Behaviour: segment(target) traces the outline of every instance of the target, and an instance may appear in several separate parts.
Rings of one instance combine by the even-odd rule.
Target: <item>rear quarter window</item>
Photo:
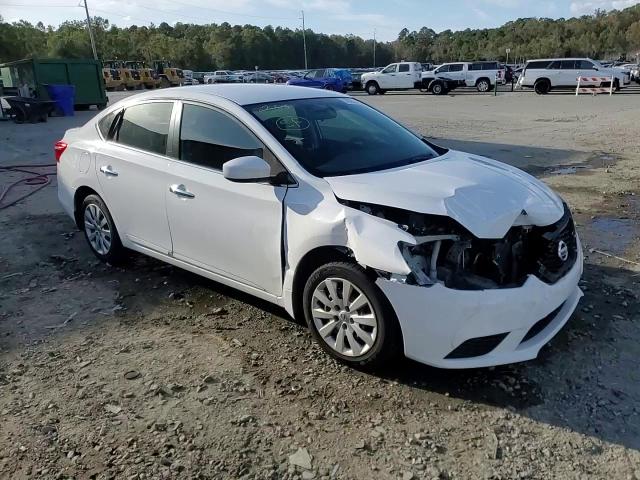
[[[97,126],[100,133],[105,140],[109,138],[109,132],[116,116],[119,111],[117,110],[109,113],[99,120]]]

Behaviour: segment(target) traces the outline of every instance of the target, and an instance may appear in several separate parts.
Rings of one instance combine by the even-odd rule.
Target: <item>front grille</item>
[[[538,253],[537,260],[538,277],[548,283],[554,283],[568,272],[573,266],[577,258],[577,240],[574,223],[569,210],[565,204],[565,212],[562,218],[557,222],[549,227],[537,228],[535,233]],[[566,258],[561,257],[561,245],[566,246]]]
[[[473,338],[466,341],[461,344],[445,357],[447,359],[459,359],[476,357],[486,355],[495,349],[509,333],[502,333],[502,334]]]
[[[535,323],[529,330],[520,343],[523,343],[535,337],[547,328],[547,327],[555,318],[559,312],[562,308],[564,304],[561,304],[560,306],[542,319]]]

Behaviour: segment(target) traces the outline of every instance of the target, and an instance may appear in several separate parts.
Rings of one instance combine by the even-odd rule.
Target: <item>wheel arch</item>
[[[306,253],[298,261],[294,271],[291,291],[293,316],[297,319],[304,319],[304,313],[302,304],[304,287],[309,276],[319,267],[324,264],[337,261],[344,261],[357,263],[350,248],[337,245],[326,245],[314,248]]]
[[[101,198],[98,192],[89,186],[83,185],[76,189],[74,196],[73,202],[74,208],[74,219],[79,230],[83,229],[82,223],[81,210],[82,203],[86,197],[93,194],[98,196]]]
[[[490,78],[486,76],[483,76],[476,79],[475,86],[479,86],[478,85],[481,81],[486,80],[491,86],[491,80]]]

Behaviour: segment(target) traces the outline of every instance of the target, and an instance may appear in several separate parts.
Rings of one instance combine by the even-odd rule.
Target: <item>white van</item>
[[[616,91],[630,83],[629,72],[613,68],[605,68],[597,61],[587,58],[556,58],[554,59],[538,59],[528,61],[518,81],[518,87],[533,88],[537,94],[546,94],[555,89],[576,89],[579,77],[599,77],[612,79]],[[599,82],[593,86],[607,87],[611,85],[611,80]]]

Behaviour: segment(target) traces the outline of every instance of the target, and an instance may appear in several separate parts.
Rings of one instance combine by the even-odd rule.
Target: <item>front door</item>
[[[224,179],[221,166],[228,160],[242,156],[257,155],[273,161],[265,146],[241,123],[226,112],[199,104],[184,103],[181,116],[178,159],[172,162],[170,184],[167,189],[167,212],[173,244],[173,254],[176,258],[275,295],[280,295],[282,290],[282,205],[287,187],[279,187],[264,183],[237,183]]]
[[[171,241],[165,208],[165,193],[168,180],[168,168],[170,161],[167,156],[167,145],[171,116],[174,102],[165,101],[139,104],[127,108],[117,121],[119,125],[106,142],[102,142],[95,152],[95,167],[104,198],[123,240],[166,254],[171,251]]]
[[[378,77],[378,83],[381,89],[386,89],[401,88],[398,83],[397,74],[398,64],[391,64],[381,71]]]

